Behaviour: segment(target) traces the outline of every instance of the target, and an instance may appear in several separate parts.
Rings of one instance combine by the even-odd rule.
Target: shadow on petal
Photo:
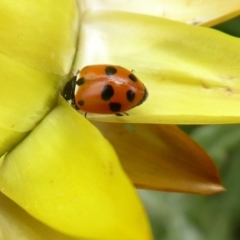
[[[220,183],[218,171],[216,167],[211,159],[198,144],[194,142],[191,138],[174,125],[126,124],[115,124],[95,122],[93,123],[102,131],[105,136],[112,144],[117,152],[123,167],[130,178],[137,187],[141,188],[157,190],[183,192],[206,194],[210,194],[225,190]]]

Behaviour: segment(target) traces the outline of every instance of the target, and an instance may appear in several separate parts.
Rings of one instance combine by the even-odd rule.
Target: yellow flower
[[[52,1],[32,1],[22,0],[10,5],[8,1],[2,1],[0,11],[0,48],[1,84],[0,129],[1,133],[0,146],[0,191],[0,238],[15,239],[20,230],[27,239],[151,239],[152,235],[144,209],[131,183],[143,188],[208,194],[224,190],[221,186],[216,168],[204,151],[195,143],[175,126],[157,124],[183,124],[230,123],[239,121],[238,101],[240,70],[236,64],[240,59],[239,50],[240,44],[239,40],[214,30],[189,25],[161,18],[160,16],[195,24],[199,23],[209,26],[218,19],[225,19],[239,14],[240,6],[236,1],[220,7],[216,14],[215,7],[217,1],[211,4],[215,14],[199,15],[199,9],[205,9],[206,5],[197,6],[189,1],[189,10],[184,9],[182,3],[168,2],[153,0],[150,4],[143,1],[123,1],[117,5],[115,1],[77,1],[66,0]],[[149,98],[147,102],[129,112],[129,116],[120,117],[89,114],[87,120],[69,106],[58,94],[72,73],[83,66],[97,63],[108,63],[120,65],[135,71],[137,76],[145,82],[149,92]],[[23,209],[18,208],[10,199]],[[26,210],[30,215],[21,210]],[[102,133],[94,125],[100,129]]]

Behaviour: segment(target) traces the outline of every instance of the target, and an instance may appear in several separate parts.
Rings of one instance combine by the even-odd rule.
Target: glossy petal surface
[[[187,0],[151,0],[147,1],[143,0],[130,0],[132,1],[124,0],[119,1],[115,0],[78,0],[80,7],[81,11],[92,10],[119,10],[127,12],[138,13],[144,14],[176,20],[191,24],[198,25],[212,26],[213,25],[227,20],[239,15],[240,13],[240,0],[231,0],[227,2],[227,4],[225,0]]]

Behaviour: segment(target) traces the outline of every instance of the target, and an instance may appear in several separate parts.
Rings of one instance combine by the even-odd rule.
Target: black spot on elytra
[[[105,85],[102,90],[101,95],[102,100],[106,101],[110,100],[113,96],[114,94],[114,90],[112,86],[110,85]]]
[[[131,90],[128,90],[126,94],[126,96],[129,102],[132,102],[134,100],[135,96],[135,92]]]
[[[115,67],[111,66],[107,66],[105,69],[105,73],[109,76],[114,75],[117,73],[117,69]]]
[[[137,82],[138,81],[137,77],[133,74],[132,73],[127,77],[130,77],[128,78],[134,82]]]
[[[82,106],[84,105],[84,101],[83,100],[79,100],[78,103],[81,107]]]
[[[109,107],[112,112],[120,112],[121,108],[121,104],[120,103],[112,102],[110,104],[109,102]]]
[[[84,78],[79,78],[76,82],[77,85],[79,86],[83,84],[84,84],[85,80]]]

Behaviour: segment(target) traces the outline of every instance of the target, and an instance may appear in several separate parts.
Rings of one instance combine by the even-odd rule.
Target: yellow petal
[[[0,142],[0,156],[10,149],[22,139],[47,113],[53,107],[57,100],[58,92],[62,85],[63,77],[59,75],[57,75],[47,72],[41,71],[35,68],[32,68],[3,54],[0,54],[1,77],[0,86],[1,91],[0,98],[0,133],[1,137]]]
[[[0,126],[10,130],[22,131],[28,131],[52,108],[56,101],[58,95],[58,91],[62,85],[61,80],[63,79],[61,76],[38,70],[27,66],[0,53],[1,74],[2,79],[0,82],[1,93],[0,98],[1,103],[0,108],[1,117],[0,120]]]
[[[123,66],[129,69],[133,69],[135,74],[144,82],[149,92],[149,98],[145,103],[129,112],[129,116],[119,118],[115,116],[88,116],[89,118],[104,121],[118,122],[187,124],[232,123],[240,122],[240,114],[239,108],[240,96],[240,40],[215,30],[185,24],[164,19],[134,14],[118,12],[99,12],[86,13],[83,23],[81,37],[81,47],[83,51],[79,52],[74,68],[80,68],[85,65],[100,63],[109,63]]]
[[[36,218],[55,229],[72,236],[83,237],[90,239],[152,239],[145,213],[133,187],[118,162],[117,156],[109,143],[91,123],[82,117],[63,100],[61,100],[59,106],[49,113],[37,127],[11,152],[5,158],[0,169],[0,190]]]
[[[28,214],[22,209],[8,198],[1,193],[0,194],[0,239],[3,240],[34,240],[46,239],[69,240],[74,240],[81,239],[71,237],[60,233],[48,227],[35,219]]]
[[[94,123],[103,133],[106,138],[111,142],[117,152],[123,167],[132,181],[137,187],[149,189],[154,189],[168,191],[186,192],[206,194],[210,194],[225,190],[220,183],[218,172],[216,167],[210,158],[199,145],[188,136],[176,127],[171,125],[114,124]]]
[[[5,152],[9,151],[24,138],[27,134],[27,132],[19,132],[3,128],[0,127],[0,134],[1,138],[0,139],[0,156],[2,156]],[[0,164],[1,166],[1,162],[0,160]]]
[[[64,79],[69,72],[75,52],[78,29],[78,12],[75,1],[61,0],[56,3],[43,0],[39,2],[35,1],[20,0],[13,4],[8,1],[1,1],[0,16],[1,23],[0,28],[0,66],[1,70],[0,93],[0,155],[12,148],[18,142],[39,122],[56,103],[58,93],[62,86]]]
[[[76,1],[70,0],[48,1],[49,0],[33,1],[23,0],[14,2],[14,4],[6,0],[1,2],[0,15],[1,26],[0,24],[0,39],[1,43],[0,48],[0,52],[30,66],[51,72],[62,74],[66,74],[70,69],[75,52],[75,45],[77,37],[78,15]]]
[[[226,3],[225,1],[214,0],[208,1],[210,0],[192,0],[188,1],[184,0],[152,0],[148,1],[142,0],[122,0],[118,2],[110,0],[79,0],[80,8],[82,12],[88,10],[117,10],[126,12],[139,13],[181,21],[189,24],[211,26],[218,23],[222,22],[237,16],[240,14],[240,2],[237,0],[230,0]]]

